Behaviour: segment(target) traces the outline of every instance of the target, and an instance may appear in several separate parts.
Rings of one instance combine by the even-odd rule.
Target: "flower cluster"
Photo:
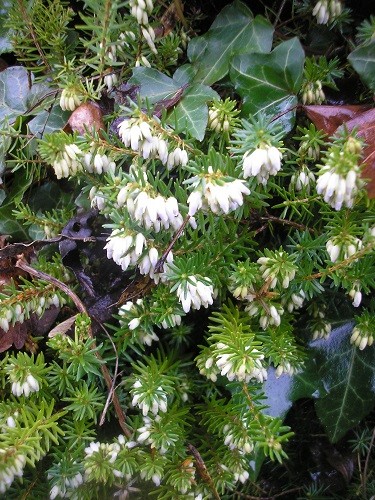
[[[136,331],[137,339],[143,344],[150,346],[153,341],[158,341],[159,338],[154,331],[152,323],[150,323],[148,314],[144,307],[144,303],[143,299],[139,299],[134,303],[129,301],[122,305],[119,310],[120,320],[120,326],[126,325],[130,331]]]
[[[22,383],[20,381],[16,381],[12,382],[12,386],[11,389],[13,394],[18,397],[22,395],[23,393],[27,398],[31,393],[35,392],[39,392],[39,384],[38,382],[33,375],[29,374],[28,374]]]
[[[108,90],[109,92],[117,82],[118,80],[117,76],[113,71],[112,67],[111,66],[106,72],[104,76],[104,82]],[[109,64],[112,66],[112,63],[116,62],[116,45],[111,45],[105,48],[105,56]],[[103,50],[103,45],[101,41],[99,45],[99,46],[101,50],[102,48]]]
[[[157,54],[157,50],[154,43],[155,39],[155,33],[153,28],[149,25],[146,27],[142,26],[141,31],[151,51],[155,54]]]
[[[225,465],[220,463],[220,467],[223,471],[231,473],[233,476],[234,481],[236,484],[239,480],[244,485],[249,478],[249,474],[245,468],[243,467],[238,463],[235,467],[231,468],[229,468]]]
[[[253,150],[252,152],[248,151],[243,155],[243,172],[244,178],[251,177],[256,177],[259,183],[266,185],[270,175],[275,176],[281,167],[282,152],[274,146],[264,145]]]
[[[107,250],[107,259],[112,258],[117,265],[121,266],[122,270],[126,270],[130,267],[134,267],[138,265],[138,268],[141,274],[145,275],[149,274],[151,278],[159,280],[160,276],[155,273],[155,267],[159,259],[159,251],[153,246],[148,246],[148,242],[142,233],[136,233],[130,230],[126,231],[115,229],[107,239],[107,243],[104,248]],[[167,263],[173,262],[173,255],[170,251],[166,258]]]
[[[208,173],[197,175],[187,181],[194,189],[188,197],[189,211],[189,216],[194,216],[197,211],[201,208],[207,210],[208,206],[212,212],[216,214],[228,214],[243,205],[243,195],[249,195],[250,191],[243,181],[238,179],[232,180],[226,180],[226,176],[219,170],[214,172],[212,166],[208,166]]]
[[[326,97],[324,92],[322,88],[322,82],[319,80],[312,82],[306,82],[303,87],[302,94],[302,100],[303,104],[320,104],[324,101]]]
[[[180,283],[177,288],[177,295],[185,313],[189,312],[191,308],[194,309],[199,310],[201,306],[206,308],[213,303],[214,289],[211,280],[206,277],[200,278],[190,274],[182,283]]]
[[[245,454],[248,454],[252,452],[254,448],[254,444],[246,432],[242,432],[240,436],[234,429],[231,429],[231,426],[228,424],[223,427],[223,434],[225,435],[224,444],[232,450],[236,449],[240,451]],[[245,431],[247,430],[247,423],[246,419],[242,419],[241,423]]]
[[[95,186],[93,186],[90,190],[89,194],[89,198],[91,203],[91,208],[97,208],[98,210],[102,210],[105,208],[106,204],[106,199],[104,193]]]
[[[272,304],[271,300],[266,300],[263,297],[262,300],[254,300],[252,296],[245,297],[250,303],[244,308],[250,316],[259,316],[259,323],[263,330],[267,329],[268,326],[279,326],[281,322],[281,317],[284,313],[283,307],[279,304]]]
[[[351,257],[362,248],[362,241],[358,238],[348,234],[340,234],[342,235],[335,236],[328,240],[326,244],[326,250],[329,255],[332,262],[336,262],[338,259],[345,260]]]
[[[315,177],[312,171],[305,166],[299,171],[294,173],[291,178],[290,185],[291,188],[298,192],[304,190],[308,194],[310,191],[311,185],[315,183]]]
[[[279,378],[283,373],[287,374],[291,376],[297,372],[298,371],[290,362],[286,361],[284,362],[279,364],[276,369],[275,376],[277,378]]]
[[[58,497],[62,498],[71,496],[71,490],[77,489],[84,481],[82,474],[79,472],[72,477],[67,477],[63,478],[63,480],[58,482],[63,484],[56,484],[51,488],[49,498],[53,500]]]
[[[82,159],[82,164],[85,169],[90,173],[102,174],[103,173],[114,173],[116,167],[116,163],[110,158],[104,154],[97,153],[94,155],[90,153],[86,153]]]
[[[62,110],[74,111],[76,108],[82,104],[82,100],[81,96],[77,93],[75,89],[71,88],[64,88],[61,94],[59,103]]]
[[[95,480],[98,476],[98,472],[102,472],[103,479],[112,475],[121,477],[122,473],[114,469],[113,465],[121,448],[117,442],[108,444],[110,443],[91,442],[89,446],[85,448],[84,468],[85,470],[85,481]]]
[[[237,380],[241,382],[244,381],[248,383],[251,379],[255,379],[262,383],[263,381],[267,379],[267,373],[262,363],[264,356],[258,349],[250,347],[251,345],[245,346],[246,353],[240,360],[237,350],[231,348],[227,345],[221,342],[218,342],[215,347],[216,355],[216,365],[221,372],[221,375],[226,376],[229,381]]]
[[[131,392],[133,396],[132,403],[133,406],[137,406],[141,409],[144,416],[148,415],[150,409],[154,416],[158,414],[159,410],[165,413],[167,410],[167,396],[165,392],[161,386],[157,387],[152,396],[152,403],[150,407],[149,400],[149,394],[145,393],[144,387],[140,380],[136,380],[132,386]]]
[[[30,300],[10,306],[3,305],[0,309],[0,328],[7,332],[11,324],[18,322],[23,323],[25,319],[29,318],[31,313],[36,313],[39,317],[43,314],[45,310],[52,306],[54,306],[58,308],[65,304],[65,300],[62,296],[52,292],[48,297],[47,293],[40,297],[34,296]]]
[[[117,198],[118,207],[122,207],[126,204],[127,210],[131,218],[147,229],[152,229],[158,232],[163,228],[167,229],[171,228],[175,231],[179,229],[183,223],[183,219],[180,213],[177,200],[173,197],[166,198],[155,192],[151,185],[147,181],[144,186],[130,182],[119,191]]]
[[[336,210],[340,210],[343,206],[348,208],[352,208],[357,194],[363,185],[363,182],[360,176],[361,172],[359,164],[359,160],[361,152],[361,143],[350,135],[347,139],[338,138],[332,145],[326,153],[325,162],[319,172],[319,176],[316,187],[317,193],[323,195],[324,201]]]
[[[188,158],[187,152],[184,149],[178,148],[168,154],[168,143],[159,132],[155,136],[149,123],[143,120],[136,118],[125,118],[118,126],[118,132],[121,139],[125,146],[130,148],[134,151],[139,153],[144,159],[153,158],[159,158],[162,163],[170,168],[177,165],[187,166]]]
[[[66,144],[61,152],[55,158],[52,165],[54,169],[57,179],[65,178],[71,175],[76,175],[78,171],[82,170],[82,165],[80,160],[83,155],[82,151],[74,144]]]
[[[306,297],[304,292],[305,291],[301,290],[300,291],[296,293],[292,293],[290,297],[290,300],[287,301],[287,306],[286,306],[289,313],[291,313],[296,309],[301,309],[303,305]],[[281,303],[284,304],[284,302]]]
[[[269,281],[269,288],[275,288],[279,283],[284,288],[288,288],[290,282],[294,279],[296,271],[296,267],[293,262],[293,257],[288,254],[283,250],[273,251],[265,250],[266,256],[260,257],[257,261],[260,266],[260,271],[262,274],[262,278]]]
[[[207,127],[217,133],[222,133],[220,132],[228,133],[237,125],[239,121],[236,117],[238,116],[239,112],[236,108],[237,103],[229,98],[224,101],[219,101],[215,100],[210,107],[209,110],[208,122]]]
[[[327,24],[331,18],[333,20],[341,14],[342,10],[342,5],[340,0],[319,0],[315,6],[312,13],[316,18],[318,24]]]
[[[352,331],[352,334],[350,339],[350,343],[355,345],[361,350],[365,349],[366,346],[371,346],[374,341],[375,321],[375,317],[368,312],[364,311],[361,316],[355,318],[356,320],[356,324]]]
[[[217,376],[220,372],[216,365],[214,357],[212,355],[211,348],[207,348],[203,349],[200,355],[196,359],[197,366],[199,370],[199,373],[209,379],[213,382],[217,382]]]
[[[136,18],[137,22],[142,25],[147,25],[149,22],[148,15],[152,13],[153,7],[153,0],[130,0],[129,5],[132,16]]]
[[[25,455],[19,454],[13,458],[13,464],[5,467],[0,472],[0,493],[4,493],[10,487],[13,482],[15,477],[22,477],[24,468],[26,464],[26,459]],[[6,453],[10,453],[10,450],[5,450],[7,449],[0,448],[0,454],[5,455]]]

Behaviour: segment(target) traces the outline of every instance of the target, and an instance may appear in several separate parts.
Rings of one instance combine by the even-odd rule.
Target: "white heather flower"
[[[289,362],[285,361],[286,362],[281,362],[277,367],[275,374],[275,377],[278,378],[283,374],[286,374],[291,376],[299,371],[296,367],[292,366]]]
[[[98,174],[107,173],[109,172],[114,173],[116,166],[115,162],[108,157],[108,156],[104,154],[102,155],[98,153],[94,154],[94,158],[92,153],[86,153],[82,159],[82,164],[85,169],[90,173],[94,173]]]
[[[336,262],[339,257],[345,260],[352,256],[361,249],[363,245],[361,240],[353,236],[348,236],[344,239],[340,236],[336,236],[327,241],[326,246],[327,253],[328,253],[332,262]]]
[[[18,454],[14,459],[13,464],[8,466],[3,467],[0,473],[0,493],[4,493],[11,485],[16,477],[23,477],[23,470],[25,466],[26,462],[26,456]]]
[[[312,13],[313,16],[316,16],[318,25],[319,24],[327,24],[329,19],[329,15],[328,4],[329,0],[319,0],[315,6]]]
[[[290,300],[287,304],[287,309],[289,313],[293,312],[293,310],[302,308],[305,298],[305,294],[302,289],[297,293],[293,293],[290,298]]]
[[[74,90],[67,88],[63,89],[60,97],[60,101],[59,103],[62,110],[74,111],[82,102],[81,98]]]
[[[362,298],[362,294],[360,290],[360,283],[359,281],[355,281],[352,288],[349,292],[349,297],[352,299],[353,303],[353,307],[359,307],[360,303],[361,305]]]
[[[361,350],[364,350],[366,346],[370,346],[373,344],[374,340],[374,336],[373,332],[363,331],[362,330],[359,326],[355,326],[352,331],[352,334],[350,339],[350,343],[353,344]]]
[[[243,453],[247,454],[252,452],[254,448],[254,444],[248,436],[244,436],[242,432],[240,437],[235,437],[234,434],[235,434],[231,429],[230,425],[224,425],[223,432],[225,437],[224,444],[229,447],[230,450],[234,450],[236,449]],[[248,425],[245,419],[242,419],[242,424],[245,430],[247,431]]]
[[[243,195],[249,195],[250,191],[243,180],[236,179],[232,181],[223,182],[221,178],[219,183],[216,179],[224,176],[218,172],[214,172],[212,166],[208,166],[208,174],[209,180],[202,184],[200,175],[188,180],[195,188],[189,196],[187,201],[189,205],[189,215],[193,217],[198,209],[202,208],[206,209],[209,208],[214,214],[227,214],[243,205]]]
[[[64,177],[68,177],[75,174],[82,169],[82,165],[80,160],[83,156],[83,152],[79,149],[77,145],[73,144],[67,144],[64,148],[56,157],[52,164],[56,175],[57,179],[60,179]]]
[[[194,309],[199,310],[201,306],[206,308],[213,303],[213,298],[214,292],[212,284],[208,285],[205,284],[193,275],[191,275],[187,278],[186,285],[180,284],[177,289],[177,295],[185,313],[189,312],[191,308]],[[211,282],[210,278],[204,277],[205,281]]]
[[[276,175],[281,167],[282,154],[279,149],[274,146],[267,146],[256,148],[251,154],[249,150],[243,157],[243,166],[244,178],[251,177],[256,177],[259,183],[266,185],[270,175]]]
[[[351,170],[345,175],[337,173],[335,168],[327,170],[324,166],[321,171],[322,173],[318,179],[316,187],[317,193],[322,195],[325,202],[332,206],[335,210],[339,210],[343,207],[352,208],[354,203],[355,198],[361,185],[361,181],[359,171]]]
[[[267,379],[267,373],[261,362],[265,356],[256,349],[252,349],[251,351],[248,351],[247,356],[251,358],[251,362],[246,363],[246,359],[238,366],[234,369],[235,362],[237,355],[236,353],[228,353],[218,354],[216,358],[216,365],[219,370],[221,370],[221,375],[226,376],[229,381],[237,380],[242,382],[243,380],[247,383],[253,378],[257,379],[261,383]],[[220,350],[228,350],[228,346],[225,344],[220,342],[215,346]]]
[[[12,384],[11,389],[13,394],[19,397],[23,394],[27,397],[32,393],[34,392],[38,392],[39,390],[39,384],[37,380],[30,373],[26,378],[23,383],[16,381],[12,382]]]
[[[321,320],[315,327],[313,331],[313,340],[320,338],[328,339],[332,329],[332,327],[330,323],[323,320]]]
[[[292,187],[298,192],[304,189],[309,193],[311,184],[315,182],[315,177],[313,173],[306,167],[297,173],[294,173],[291,178],[290,187]]]
[[[112,258],[116,264],[118,264],[124,271],[128,269],[129,266],[135,267],[139,261],[140,253],[142,253],[144,247],[147,248],[147,242],[144,237],[132,234],[127,234],[116,228],[107,239],[107,243],[104,248],[107,250],[107,257],[108,259]]]

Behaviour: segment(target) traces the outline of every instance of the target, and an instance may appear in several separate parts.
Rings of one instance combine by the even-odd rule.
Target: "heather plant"
[[[0,9],[0,51],[11,64],[0,73],[0,176],[1,288],[0,315],[1,387],[0,492],[10,498],[24,497],[89,499],[153,495],[157,498],[230,498],[253,493],[262,465],[285,463],[293,452],[294,429],[285,420],[289,409],[301,398],[314,399],[317,417],[331,443],[339,442],[372,412],[374,400],[374,322],[375,218],[373,198],[373,160],[371,100],[374,92],[374,18],[360,19],[340,0],[269,2],[262,12],[253,13],[246,4],[236,0],[217,12],[210,27],[198,35],[199,13],[178,0],[168,3],[145,0],[87,0],[80,5],[61,0],[9,0]],[[331,92],[338,92],[345,76],[358,85],[362,107],[345,108],[347,119],[324,115],[329,127],[316,118]],[[374,481],[368,471],[374,441],[357,429],[352,449],[358,454],[359,473],[358,490],[366,499]],[[318,32],[326,47],[330,41],[344,47],[339,55],[316,48],[310,39]],[[319,480],[305,495],[321,494]]]

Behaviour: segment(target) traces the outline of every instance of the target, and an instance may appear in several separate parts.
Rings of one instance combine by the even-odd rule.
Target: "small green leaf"
[[[302,82],[304,59],[304,52],[298,39],[294,38],[280,44],[270,54],[242,54],[233,58],[231,66],[230,77],[236,89],[243,99],[243,114],[255,114],[261,110],[270,116],[276,115],[294,107],[297,103],[297,95]],[[289,121],[294,119],[295,111],[290,113]]]
[[[187,88],[182,98],[173,111],[170,116],[169,121],[172,125],[176,125],[176,133],[188,133],[193,137],[200,141],[204,138],[206,128],[208,119],[208,111],[207,102],[219,97],[215,91],[209,87],[201,84],[196,84]]]
[[[363,81],[371,90],[375,92],[375,39],[372,42],[366,45],[359,47],[353,51],[349,54],[348,59],[351,64],[355,70],[360,76]]]
[[[20,115],[26,112],[27,108],[27,97],[30,89],[28,73],[22,66],[14,66],[6,69],[0,73],[0,123],[7,119],[11,122],[15,120]]]
[[[235,1],[221,11],[207,33],[202,36],[194,38],[188,45],[188,57],[196,69],[195,81],[210,85],[223,78],[228,72],[231,59],[236,54],[255,52],[269,52],[272,46],[273,28],[271,24],[259,15],[254,19],[250,10],[241,2]]]

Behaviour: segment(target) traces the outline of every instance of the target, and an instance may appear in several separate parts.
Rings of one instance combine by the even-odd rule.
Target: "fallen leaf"
[[[367,105],[341,105],[337,106],[327,105],[310,105],[308,106],[303,106],[303,108],[309,118],[315,125],[319,129],[323,131],[330,136],[334,134],[338,127],[344,123],[352,119],[356,116],[368,110],[371,107]]]
[[[328,106],[323,105],[319,106],[302,106],[307,115],[317,128],[323,131],[330,136],[332,136],[343,129],[344,125],[349,132],[356,128],[359,137],[363,139],[365,143],[361,165],[363,165],[362,178],[367,180],[366,188],[370,199],[375,198],[375,108],[372,108],[368,105],[356,105]]]

